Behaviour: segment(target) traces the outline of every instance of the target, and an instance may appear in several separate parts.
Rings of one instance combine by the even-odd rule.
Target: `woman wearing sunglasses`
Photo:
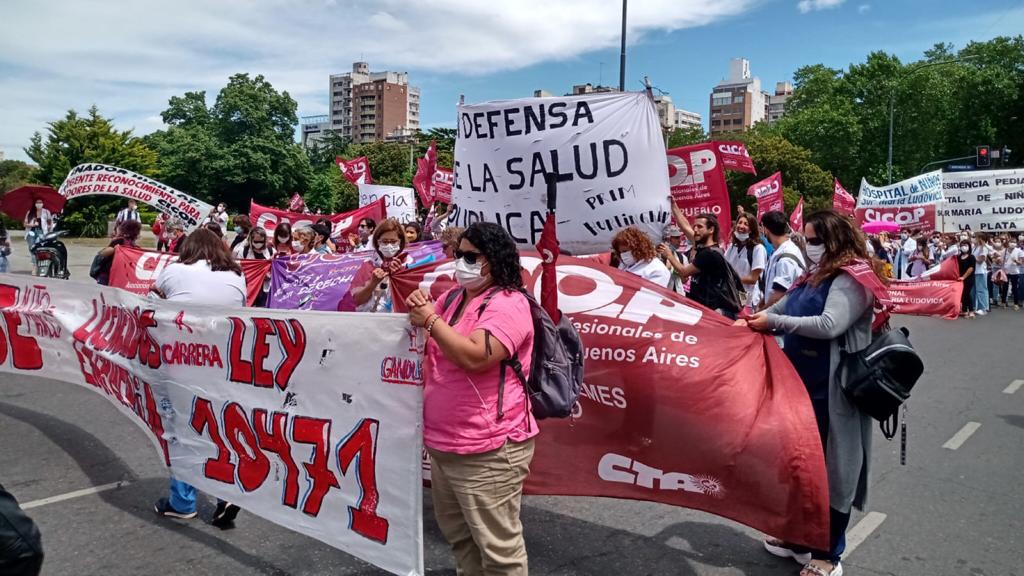
[[[352,252],[357,252],[373,250],[374,247],[371,241],[371,238],[376,228],[376,222],[371,218],[366,217],[359,221],[356,234],[349,234],[349,241]]]
[[[424,366],[424,443],[431,457],[432,495],[436,520],[452,548],[460,574],[528,574],[527,557],[520,518],[522,483],[528,474],[538,428],[524,392],[525,383],[519,382],[512,370],[506,370],[504,387],[500,385],[504,360],[514,355],[522,364],[522,372],[529,375],[534,333],[529,304],[524,294],[518,250],[510,235],[498,224],[477,222],[463,232],[456,253],[455,278],[458,284],[433,303],[428,292],[416,290],[407,299],[411,324],[425,329],[427,338]]]
[[[807,216],[804,231],[809,270],[783,298],[767,309],[737,323],[759,331],[780,330],[784,332],[784,350],[808,391],[825,452],[830,494],[830,550],[803,550],[772,538],[765,539],[765,546],[772,554],[793,558],[805,565],[800,576],[836,576],[842,574],[841,559],[852,505],[862,509],[866,503],[868,468],[870,460],[871,420],[846,398],[837,375],[841,343],[850,352],[861,350],[870,343],[873,314],[873,295],[842,267],[866,262],[878,278],[884,282],[880,261],[870,259],[862,235],[848,219],[831,210],[823,210]]]
[[[412,257],[405,253],[406,239],[402,225],[395,219],[389,218],[375,228],[372,238],[372,244],[375,248],[375,257],[364,264],[357,273],[352,285],[356,287],[351,294],[357,311],[370,312],[392,312],[392,299],[388,281],[390,275],[404,269],[412,263]]]

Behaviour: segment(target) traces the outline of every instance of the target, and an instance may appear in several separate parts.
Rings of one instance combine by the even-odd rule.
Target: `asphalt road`
[[[876,433],[871,501],[867,512],[853,516],[850,553],[843,562],[847,574],[936,575],[1024,575],[1024,505],[1020,485],[1024,464],[1024,385],[1024,346],[1024,313],[996,309],[989,317],[952,322],[922,318],[902,318],[928,367],[910,402],[908,464],[900,466],[897,442],[889,443]],[[160,520],[152,513],[152,503],[166,493],[167,474],[144,435],[104,399],[86,389],[54,381],[5,375],[0,378],[0,481],[25,504],[42,529],[47,557],[42,573],[52,575],[344,574],[369,575],[382,572],[337,550],[243,512],[234,530],[221,531],[207,524],[214,503],[201,499],[199,521]],[[523,516],[533,575],[796,575],[797,564],[769,556],[760,546],[759,534],[740,525],[699,512],[648,503],[590,498],[526,497]],[[433,520],[428,490],[424,513],[426,565],[430,574],[454,574],[452,560]],[[73,275],[83,279],[96,246],[72,246]],[[29,266],[16,242],[13,270],[24,272]],[[80,495],[75,492],[99,487],[101,491]]]

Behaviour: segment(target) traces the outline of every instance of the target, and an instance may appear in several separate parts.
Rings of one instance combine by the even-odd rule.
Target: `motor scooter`
[[[35,276],[63,279],[68,279],[70,275],[67,264],[67,250],[60,238],[69,232],[65,230],[56,230],[45,235],[29,249],[35,258]]]

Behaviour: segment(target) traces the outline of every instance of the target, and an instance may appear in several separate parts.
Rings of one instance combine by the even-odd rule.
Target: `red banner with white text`
[[[719,238],[728,238],[731,232],[731,205],[722,162],[717,151],[717,143],[704,143],[667,150],[667,154],[670,188],[673,199],[688,219],[702,213],[709,213],[716,216],[721,227]]]
[[[913,206],[901,206],[871,207],[867,208],[859,207],[855,209],[856,220],[859,227],[869,222],[878,221],[893,222],[898,225],[904,230],[921,230],[927,232],[935,229],[936,219],[936,205],[917,205]]]
[[[718,155],[722,162],[724,169],[729,170],[749,173],[756,175],[756,169],[744,143],[742,142],[729,141],[727,142],[716,142]]]
[[[728,320],[664,288],[590,259],[561,256],[557,262],[558,300],[561,311],[572,319],[586,346],[584,393],[577,406],[575,420],[544,420],[526,489],[529,494],[599,496],[658,502],[706,511],[738,521],[789,542],[824,547],[828,538],[828,489],[822,450],[811,405],[802,382],[772,337],[731,325]],[[452,285],[453,262],[447,261],[410,270],[391,276],[396,311],[404,308],[404,298],[416,288],[426,289],[436,298]],[[540,291],[540,258],[535,254],[521,256],[528,289],[537,296]]]
[[[845,190],[837,179],[834,179],[833,209],[842,214],[850,215],[854,213],[856,203],[856,199]]]
[[[755,183],[748,188],[747,195],[755,197],[757,202],[758,217],[770,211],[784,211],[783,188],[781,176],[781,172],[776,172],[767,178]]]
[[[373,182],[368,160],[367,156],[363,156],[350,160],[346,160],[340,157],[336,157],[335,162],[339,169],[347,180],[354,185],[365,184],[372,184]]]
[[[384,217],[386,212],[384,198],[352,211],[330,215],[322,215],[298,213],[267,207],[251,202],[249,217],[254,226],[259,226],[267,230],[268,236],[272,238],[277,225],[281,223],[288,223],[294,228],[300,225],[311,225],[321,218],[327,218],[332,224],[332,238],[346,238],[349,234],[356,233],[359,221],[363,218],[370,218],[379,223]]]

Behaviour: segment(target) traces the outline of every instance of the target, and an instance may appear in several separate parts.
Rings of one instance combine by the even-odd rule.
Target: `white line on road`
[[[1024,380],[1014,380],[1008,387],[1003,390],[1003,394],[1013,394],[1023,386],[1024,386]]]
[[[848,530],[846,537],[846,547],[843,556],[847,557],[873,533],[882,523],[887,518],[886,514],[874,511],[871,511],[862,518],[852,529]]]
[[[951,450],[957,450],[980,428],[981,424],[976,422],[968,422],[949,440],[941,447]]]
[[[126,481],[121,481],[102,485],[41,499],[28,502],[21,505],[22,509],[29,509],[76,498],[126,486],[131,483]]]

